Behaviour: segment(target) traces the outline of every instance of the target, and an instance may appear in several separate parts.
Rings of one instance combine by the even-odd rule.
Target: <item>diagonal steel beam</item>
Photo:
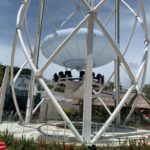
[[[122,62],[125,67],[130,78],[133,83],[135,82],[135,79],[133,74],[126,61],[120,51],[120,50],[115,42],[111,37],[107,31],[104,26],[99,20],[96,16],[96,22],[106,37],[108,41],[109,41],[115,52],[118,57],[119,55],[120,62]]]
[[[40,69],[39,74],[41,74],[46,70],[49,65],[55,58],[58,54],[63,48],[71,39],[75,34],[81,27],[88,19],[90,15],[88,13],[84,18],[76,27],[64,40],[54,51],[52,54],[48,59],[44,66]]]

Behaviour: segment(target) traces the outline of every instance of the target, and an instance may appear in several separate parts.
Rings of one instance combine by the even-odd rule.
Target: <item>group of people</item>
[[[53,76],[53,80],[56,82],[58,82],[59,79],[70,78],[71,80],[72,76],[72,75],[71,71],[65,71],[65,73],[61,71],[62,72],[57,73],[59,74],[55,73]]]
[[[71,71],[67,71],[63,72],[62,71],[57,74],[56,72],[53,76],[53,80],[56,82],[60,81],[59,80],[59,79],[63,79],[68,78],[66,79],[72,80],[72,75]],[[97,80],[95,81],[103,85],[104,83],[104,75],[100,74],[95,75],[94,71],[92,74],[94,80]],[[85,71],[80,71],[79,75],[79,79],[80,81],[83,80],[85,73]]]

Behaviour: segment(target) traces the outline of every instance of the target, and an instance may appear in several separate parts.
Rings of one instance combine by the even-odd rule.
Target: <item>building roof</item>
[[[134,92],[130,94],[127,100],[124,105],[124,107],[132,107],[132,105],[135,99],[137,99],[136,109],[137,108],[150,109],[150,103],[144,96],[138,95],[138,97],[136,92]],[[108,107],[114,107],[115,105],[114,95],[113,96],[112,92],[104,92],[99,95],[100,97],[103,101]],[[93,105],[96,105],[103,106],[103,105],[99,99],[98,98],[94,98],[93,101]],[[74,104],[78,105],[80,101],[79,100],[75,100],[74,103]],[[125,93],[124,91],[121,95],[121,100],[122,98],[125,94]]]

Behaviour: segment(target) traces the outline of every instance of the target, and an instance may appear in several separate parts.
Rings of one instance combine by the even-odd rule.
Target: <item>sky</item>
[[[82,15],[86,14],[87,10],[85,6],[78,0],[52,0],[50,1],[46,0],[46,4],[48,15],[45,14],[43,22],[43,26],[42,39],[50,33],[54,33],[54,31],[64,28],[68,28],[73,27],[78,24],[79,21],[83,18]],[[0,63],[6,65],[10,65],[11,51],[13,41],[15,33],[16,21],[17,14],[20,6],[22,2],[21,0],[1,0],[0,7]],[[129,51],[125,57],[134,74],[136,72],[140,64],[141,59],[143,52],[143,33],[139,24],[138,24],[134,35],[132,41]],[[125,48],[129,35],[129,34],[134,22],[134,18],[122,4],[120,12],[121,16],[120,22],[121,30],[120,46],[122,53]],[[27,19],[32,43],[34,43],[36,31],[37,24],[38,6],[38,0],[32,0],[29,9],[27,13]],[[106,4],[98,11],[98,16],[103,23],[105,22],[107,17],[111,11],[113,7],[113,0],[107,0]],[[101,72],[108,78],[113,70],[113,63],[93,70],[97,73]],[[52,64],[48,69],[45,74],[46,78],[52,78],[53,73],[65,68]],[[15,64],[17,66],[21,66],[23,63],[24,57],[21,49],[18,43]],[[150,4],[150,0],[144,0],[145,7],[148,27],[148,34],[150,37],[150,10],[149,8]],[[113,17],[107,27],[108,30],[112,37],[114,36],[114,29],[113,22],[114,18]],[[129,0],[125,0],[137,11],[137,0],[133,1]],[[74,14],[73,17],[69,20],[61,27],[60,24],[64,21],[66,17],[70,15],[73,11]],[[122,82],[128,85],[128,78],[122,70]],[[146,83],[150,83],[150,67],[148,64],[148,71],[146,79]],[[44,64],[46,60],[40,52],[40,65]],[[76,3],[81,8],[79,13],[77,10]],[[99,0],[95,0],[95,4],[99,2]],[[94,28],[97,28],[96,24]],[[75,75],[77,73],[74,71]]]

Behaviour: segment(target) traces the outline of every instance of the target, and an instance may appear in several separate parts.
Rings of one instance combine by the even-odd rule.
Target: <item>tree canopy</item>
[[[0,86],[1,86],[4,74],[5,68],[6,67],[0,64]]]
[[[0,86],[1,88],[2,81],[3,79],[6,66],[2,65],[1,63],[0,65]],[[31,70],[29,69],[23,69],[21,73],[21,75],[30,75],[31,74]],[[16,74],[20,68],[18,67],[14,67],[14,74]]]
[[[145,84],[144,89],[143,87],[143,92],[148,100],[150,100],[150,84]]]

